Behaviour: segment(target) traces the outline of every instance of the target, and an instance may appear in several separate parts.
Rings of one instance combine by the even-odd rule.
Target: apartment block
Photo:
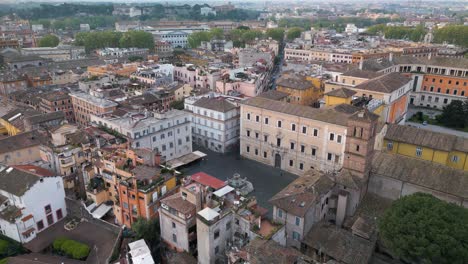
[[[91,115],[100,115],[114,111],[117,107],[117,103],[103,98],[98,98],[87,93],[81,92],[77,92],[75,93],[71,93],[70,96],[72,101],[73,109],[74,114],[76,123],[82,126],[87,126],[91,120]]]

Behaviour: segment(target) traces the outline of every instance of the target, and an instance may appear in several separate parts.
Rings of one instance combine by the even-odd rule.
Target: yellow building
[[[431,131],[423,129],[405,126],[390,124],[384,139],[384,149],[388,152],[429,161],[436,163],[445,165],[452,168],[468,171],[468,139],[461,137]]]
[[[323,96],[322,89],[318,86],[314,85],[314,82],[318,82],[310,77],[308,79],[307,77],[292,73],[286,73],[281,76],[277,81],[276,90],[282,92],[289,94],[287,101],[294,104],[305,105],[309,106],[314,104],[319,102],[317,101]]]
[[[326,93],[324,97],[326,106],[332,106],[342,104],[351,104],[352,102],[352,96],[356,94],[356,92],[352,90],[345,88],[339,88]]]
[[[28,108],[16,108],[6,114],[0,118],[0,125],[5,128],[9,136],[13,136],[25,131],[24,124],[24,118],[32,116],[41,114],[41,112]]]

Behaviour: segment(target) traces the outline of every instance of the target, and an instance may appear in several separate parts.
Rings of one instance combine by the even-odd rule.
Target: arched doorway
[[[278,154],[275,154],[275,167],[277,168],[281,168],[281,158],[280,154],[276,153]]]

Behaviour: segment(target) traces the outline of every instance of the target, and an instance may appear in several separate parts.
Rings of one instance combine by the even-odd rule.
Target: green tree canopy
[[[450,127],[459,128],[463,128],[468,126],[468,102],[464,102],[460,100],[452,100],[451,103],[445,106],[441,115],[437,116],[437,120],[444,125]]]
[[[60,41],[58,37],[54,35],[50,34],[43,37],[39,40],[38,45],[40,47],[56,47],[59,43]]]
[[[103,31],[101,32],[80,32],[75,35],[75,45],[84,46],[87,52],[97,49],[108,47],[112,47],[129,48],[127,47],[146,48],[152,50],[154,46],[154,40],[152,34],[148,32],[140,31],[129,31],[124,33],[111,31]]]
[[[148,220],[143,218],[139,218],[132,226],[132,230],[136,233],[136,239],[144,239],[148,245],[151,251],[152,255],[155,259],[159,259],[160,233],[160,228],[159,219],[155,218]]]
[[[224,37],[224,32],[222,29],[218,28],[214,28],[209,31],[205,31],[195,32],[189,35],[188,37],[188,41],[189,47],[194,48],[196,48],[200,46],[201,42],[205,41],[209,41],[213,39],[223,39]]]
[[[292,27],[294,28],[290,28],[287,32],[287,36],[286,34],[288,40],[293,40],[299,37],[300,37],[302,30],[303,32],[302,28],[296,27]]]
[[[468,210],[460,206],[442,201],[429,194],[418,193],[403,197],[393,203],[391,207],[378,222],[380,235],[384,244],[391,249],[394,254],[407,261],[414,263],[422,263],[461,264],[468,263]]]
[[[434,42],[439,43],[447,42],[448,43],[459,45],[464,47],[468,47],[468,26],[464,25],[448,25],[442,28],[434,30]]]
[[[267,37],[271,37],[271,38],[280,42],[284,39],[284,29],[282,28],[272,28],[267,30],[266,35]]]

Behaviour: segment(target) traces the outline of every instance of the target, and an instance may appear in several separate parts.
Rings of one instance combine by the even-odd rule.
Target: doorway
[[[281,168],[281,158],[280,154],[275,154],[275,167],[277,168]]]

